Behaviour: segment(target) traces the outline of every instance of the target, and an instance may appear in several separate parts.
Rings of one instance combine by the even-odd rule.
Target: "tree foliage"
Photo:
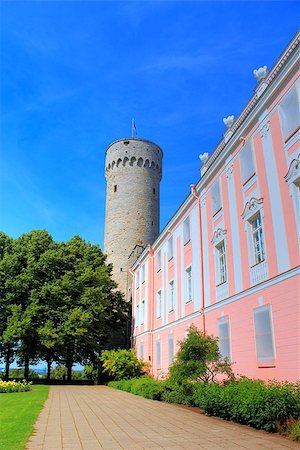
[[[67,242],[56,243],[46,230],[34,230],[14,240],[0,232],[0,347],[1,357],[5,360],[7,377],[11,361],[17,357],[19,363],[25,367],[25,379],[29,377],[29,364],[41,360],[47,361],[49,379],[52,362],[66,366],[68,380],[72,375],[72,366],[76,363],[96,363],[99,355],[112,332],[124,325],[128,317],[129,309],[111,276],[112,267],[106,264],[105,257],[100,248],[87,242],[78,236],[75,236]]]
[[[133,349],[128,350],[124,349],[118,350],[106,350],[102,352],[100,359],[103,363],[103,371],[107,373],[112,380],[120,380],[134,378],[139,377],[144,374],[148,373],[148,364],[144,361],[138,358],[135,350]]]
[[[169,370],[170,374],[169,379],[180,384],[187,382],[210,382],[215,381],[216,377],[221,374],[227,377],[233,377],[231,366],[228,360],[221,357],[218,346],[218,338],[205,334],[192,325],[189,329],[185,340],[179,342],[179,350],[174,361]]]

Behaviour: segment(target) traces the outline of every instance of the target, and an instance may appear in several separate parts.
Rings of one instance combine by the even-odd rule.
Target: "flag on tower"
[[[137,132],[135,123],[135,119],[133,117],[132,119],[132,138],[135,136],[137,136]]]

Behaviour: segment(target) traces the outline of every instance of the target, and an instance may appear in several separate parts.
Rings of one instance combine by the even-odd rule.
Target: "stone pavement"
[[[59,450],[66,449],[73,450],[124,449],[130,450],[139,449],[168,449],[173,450],[186,449],[190,450],[245,449],[255,450],[262,449],[300,449],[299,445],[285,438],[216,418],[208,417],[193,410],[189,410],[183,407],[145,399],[125,392],[102,386],[52,386],[50,392],[49,397],[35,425],[34,433],[27,443],[27,449],[34,450]]]

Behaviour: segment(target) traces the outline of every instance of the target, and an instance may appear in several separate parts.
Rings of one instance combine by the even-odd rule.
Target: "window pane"
[[[156,343],[157,363],[157,368],[160,368],[161,364],[161,346],[160,341],[157,341]]]
[[[183,224],[184,228],[184,244],[186,244],[190,239],[190,221],[189,217],[187,217],[184,222]]]
[[[143,265],[141,269],[141,283],[144,283],[145,281],[145,265]]]
[[[227,358],[231,359],[230,344],[229,326],[229,322],[228,318],[223,318],[218,321],[219,348],[219,350],[223,358],[227,357]]]
[[[221,202],[220,187],[219,180],[218,180],[214,182],[211,188],[212,206],[212,214],[214,214],[219,210],[220,210],[222,206]]]
[[[160,250],[157,254],[157,271],[161,270],[161,252]]]
[[[256,341],[257,359],[264,359],[273,358],[274,356],[273,340],[272,336],[271,319],[269,306],[264,306],[254,310],[254,314],[255,332]]]
[[[168,357],[169,355],[168,361],[169,359],[169,363],[170,365],[173,361],[174,353],[174,339],[173,335],[169,335],[169,353]]]
[[[144,356],[143,349],[143,344],[141,344],[140,347],[140,357],[142,360]]]
[[[249,140],[245,145],[240,152],[241,171],[242,181],[244,183],[255,173],[255,169],[253,160],[253,156],[251,143]]]
[[[168,241],[168,258],[169,260],[173,258],[173,237],[171,237]]]
[[[284,97],[280,104],[280,111],[282,122],[283,131],[284,139],[286,139],[299,127],[300,119],[299,98],[297,94],[297,84],[291,88],[291,89]]]

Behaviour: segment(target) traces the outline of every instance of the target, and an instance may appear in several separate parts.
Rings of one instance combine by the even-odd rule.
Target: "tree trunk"
[[[29,379],[29,358],[26,354],[25,356],[25,361],[24,376],[25,380],[28,381]]]
[[[70,360],[70,362],[67,362],[67,381],[71,381],[72,379],[72,368],[73,364]]]
[[[10,346],[8,346],[5,358],[5,380],[8,380],[9,376],[10,360],[11,354],[10,350],[11,350]]]
[[[97,384],[101,384],[102,378],[102,362],[100,362],[102,361],[98,362],[98,366],[97,379]]]
[[[50,358],[48,361],[47,359],[47,381],[51,380],[50,379],[51,371],[51,366],[52,362]]]

